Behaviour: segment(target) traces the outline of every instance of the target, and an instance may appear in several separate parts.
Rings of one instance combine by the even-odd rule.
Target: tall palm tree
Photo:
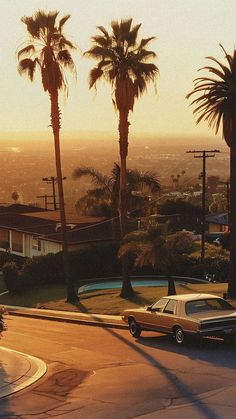
[[[130,255],[134,257],[134,266],[137,267],[151,266],[155,270],[158,268],[161,273],[168,275],[168,295],[175,295],[176,293],[175,285],[173,277],[169,274],[171,269],[179,263],[180,256],[177,248],[172,243],[172,238],[170,239],[162,234],[162,230],[158,227],[151,227],[146,230],[139,230],[129,233],[125,236],[124,241],[120,248],[118,255],[119,257],[123,257],[125,255]],[[177,242],[175,239],[175,245]]]
[[[194,114],[198,114],[197,123],[203,120],[207,121],[209,126],[217,133],[221,124],[223,129],[223,136],[230,149],[230,230],[231,234],[230,241],[230,261],[229,274],[228,297],[236,297],[236,206],[236,50],[234,49],[232,56],[226,52],[222,45],[220,45],[225,55],[226,63],[222,63],[213,57],[206,57],[211,61],[217,64],[217,66],[206,66],[202,69],[210,72],[210,77],[199,77],[195,79],[194,89],[187,95],[187,99],[193,95],[198,95],[190,104],[195,105]]]
[[[111,216],[112,218],[117,217],[119,206],[119,193],[120,171],[120,166],[115,162],[110,176],[105,175],[94,169],[89,167],[79,167],[74,170],[72,178],[79,179],[84,176],[89,176],[94,184],[95,188],[90,190],[76,202],[77,209],[84,211],[86,213],[92,210],[94,216],[97,211],[101,216],[101,210],[104,210],[104,216]],[[127,210],[132,213],[135,208],[143,207],[146,195],[152,193],[156,193],[160,191],[160,184],[156,174],[149,171],[143,172],[137,170],[127,169]],[[141,194],[143,190],[145,192]]]
[[[123,20],[111,22],[111,34],[102,26],[97,27],[101,34],[92,37],[93,46],[85,53],[90,57],[98,61],[98,65],[90,71],[89,88],[96,87],[97,80],[104,79],[111,84],[113,95],[113,103],[119,114],[119,144],[121,175],[120,176],[120,203],[119,207],[120,217],[121,237],[123,238],[126,232],[126,221],[127,213],[126,190],[127,186],[126,171],[126,162],[128,151],[128,133],[130,124],[128,120],[129,112],[133,110],[135,100],[139,98],[146,90],[149,82],[154,82],[158,73],[158,69],[156,65],[149,61],[156,57],[155,53],[146,49],[148,45],[155,37],[138,40],[138,34],[141,24],[136,25],[132,27],[132,18]],[[123,260],[123,275],[124,279],[121,294],[124,297],[132,295],[133,291],[125,267],[125,260]]]
[[[65,214],[61,164],[60,139],[59,135],[61,126],[60,124],[61,114],[59,107],[59,91],[64,90],[67,94],[67,83],[64,71],[65,67],[75,73],[75,66],[71,54],[71,50],[75,48],[72,43],[66,38],[63,32],[63,27],[71,15],[63,16],[57,24],[57,19],[59,12],[55,11],[49,12],[45,12],[40,10],[30,17],[24,17],[20,20],[26,25],[29,37],[25,46],[18,51],[18,70],[20,74],[26,74],[32,82],[33,81],[37,67],[41,74],[41,79],[44,91],[49,94],[51,109],[51,126],[53,131],[58,188],[61,223],[63,247],[63,257],[67,290],[67,300],[72,302],[77,300],[77,295],[68,272],[68,250],[66,232],[66,218]]]

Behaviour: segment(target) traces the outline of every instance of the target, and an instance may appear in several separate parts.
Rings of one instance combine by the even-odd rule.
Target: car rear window
[[[211,299],[206,299],[198,300],[187,302],[185,308],[186,314],[192,314],[205,311],[220,310],[234,310],[236,311],[234,307],[232,306],[226,301],[220,298],[213,298]]]

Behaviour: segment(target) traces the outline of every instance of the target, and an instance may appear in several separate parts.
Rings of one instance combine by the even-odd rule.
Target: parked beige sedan
[[[135,337],[139,337],[142,330],[148,330],[161,332],[173,335],[178,344],[182,344],[186,336],[206,336],[219,337],[229,341],[236,341],[236,309],[224,299],[210,294],[184,294],[164,297],[159,300],[150,306],[138,309],[128,309],[123,312],[122,319],[128,324],[131,335]]]

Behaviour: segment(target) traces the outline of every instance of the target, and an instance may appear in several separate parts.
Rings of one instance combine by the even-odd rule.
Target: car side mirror
[[[147,311],[152,311],[152,306],[148,306],[147,309]]]

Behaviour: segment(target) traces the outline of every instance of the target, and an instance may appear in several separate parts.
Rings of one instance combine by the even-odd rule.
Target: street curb
[[[86,316],[84,313],[82,314],[75,312],[68,312],[57,314],[54,313],[53,310],[50,310],[46,313],[42,313],[40,309],[26,309],[22,307],[18,307],[14,308],[10,306],[4,306],[9,314],[15,316],[27,317],[32,318],[46,320],[62,322],[85,325],[89,326],[120,329],[124,329],[127,330],[128,326],[120,321],[119,318],[112,320],[115,316],[111,316],[109,320],[109,316],[93,315],[86,315],[90,318],[82,318],[78,317],[81,315]]]
[[[36,367],[37,367],[37,371],[27,378],[22,380],[23,377],[17,380],[10,385],[6,385],[6,389],[4,387],[0,389],[0,399],[11,395],[15,393],[28,387],[33,384],[45,375],[47,371],[47,364],[43,361],[40,359],[30,355],[8,348],[1,346],[0,351],[4,351],[14,355],[22,357],[28,360],[31,366]],[[17,384],[17,381],[23,381],[19,384]],[[27,372],[28,376],[29,372]]]

